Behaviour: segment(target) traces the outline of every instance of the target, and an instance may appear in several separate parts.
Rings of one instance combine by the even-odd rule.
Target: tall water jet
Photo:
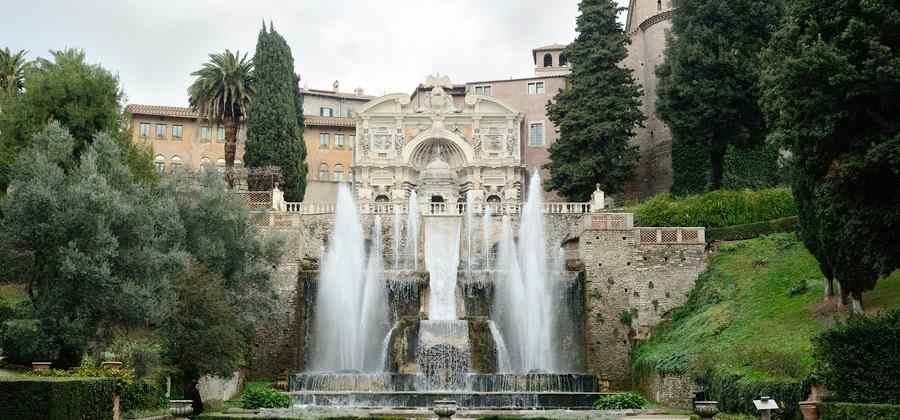
[[[482,262],[481,269],[486,270],[490,269],[489,259],[489,255],[491,251],[492,242],[491,238],[492,220],[492,209],[490,205],[485,204],[483,209],[482,224],[482,252],[481,250]]]
[[[429,295],[428,316],[430,320],[457,320],[456,301],[456,290],[458,267],[459,262],[460,234],[459,219],[449,217],[427,217],[426,222],[426,236],[425,263],[430,276],[429,285]]]
[[[334,227],[328,243],[328,248],[323,258],[317,290],[314,337],[315,349],[312,353],[311,371],[379,371],[384,369],[366,355],[379,354],[383,334],[369,329],[387,323],[387,313],[385,309],[383,278],[367,276],[363,231],[359,218],[358,211],[348,187],[341,184],[338,192]]]
[[[554,344],[556,317],[554,306],[558,283],[548,268],[548,255],[544,231],[544,220],[541,191],[542,187],[539,175],[536,171],[530,179],[527,201],[522,211],[517,245],[512,244],[511,229],[506,221],[504,228],[504,239],[501,248],[503,254],[497,292],[495,303],[502,329],[507,336],[514,368],[525,372],[536,371],[557,372],[559,366]]]
[[[393,207],[393,255],[394,257],[393,270],[400,270],[400,260],[401,224],[401,206],[396,204]]]
[[[407,236],[406,252],[411,260],[410,266],[414,271],[418,271],[418,245],[419,215],[419,209],[417,201],[417,195],[415,190],[410,192],[408,203]]]
[[[467,272],[472,272],[473,248],[473,220],[474,206],[471,199],[471,191],[466,192],[465,211],[465,221],[466,243],[466,268]]]
[[[388,311],[384,273],[382,226],[380,215],[375,215],[372,226],[363,294],[361,331],[369,336],[367,344],[383,343],[381,338],[386,336],[389,330]],[[366,369],[380,371],[384,369],[384,358],[381,351],[375,351],[367,354],[364,363]]]

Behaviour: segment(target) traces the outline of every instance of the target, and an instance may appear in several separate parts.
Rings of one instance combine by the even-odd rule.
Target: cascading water
[[[418,247],[419,215],[419,209],[417,199],[417,194],[415,190],[410,192],[408,203],[407,236],[406,250],[411,261],[409,265],[414,271],[418,271]]]
[[[459,241],[460,235],[459,220],[455,218],[439,217],[429,217],[426,221],[426,253],[425,257],[426,267],[430,276],[429,286],[430,292],[429,299],[428,314],[429,320],[457,320],[456,301],[456,290],[459,256]]]
[[[482,260],[481,269],[487,271],[490,267],[490,259],[489,257],[492,245],[491,234],[492,236],[492,222],[493,218],[491,206],[485,204],[483,208],[482,225],[482,245],[481,256]]]
[[[382,371],[384,366],[377,365],[382,343],[388,322],[384,282],[379,269],[382,255],[380,246],[374,244],[370,256],[370,265],[366,263],[363,232],[356,205],[348,187],[341,185],[338,192],[335,218],[341,223],[336,223],[328,243],[328,249],[322,260],[317,294],[313,343],[315,347],[311,361],[311,371]],[[367,265],[377,270],[377,274],[367,275]]]
[[[527,201],[521,214],[518,243],[514,242],[510,222],[504,217],[504,231],[501,243],[496,287],[495,310],[500,326],[506,337],[514,370],[524,372],[536,371],[557,372],[559,368],[558,358],[554,349],[555,310],[553,306],[557,292],[557,282],[548,268],[548,256],[544,232],[544,219],[541,192],[542,187],[539,175],[536,171],[530,181]]]
[[[511,372],[511,364],[508,350],[502,335],[497,327],[495,322],[491,321],[488,321],[488,325],[494,342],[497,355],[497,373],[507,373]]]
[[[393,207],[393,235],[392,239],[394,263],[392,268],[395,270],[399,270],[401,268],[400,263],[400,255],[401,251],[400,247],[401,229],[401,206],[395,204]]]
[[[472,270],[473,252],[473,222],[474,204],[471,199],[471,192],[466,192],[465,213],[466,250],[466,271],[471,272]]]

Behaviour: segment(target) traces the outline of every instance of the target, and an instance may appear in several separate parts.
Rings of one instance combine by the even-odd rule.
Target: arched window
[[[491,204],[500,204],[501,202],[501,198],[497,195],[491,195],[487,198],[487,202]]]
[[[154,163],[156,170],[158,174],[163,174],[165,170],[165,160],[164,156],[160,155],[157,155],[154,159]]]
[[[389,196],[381,194],[383,195],[379,195],[375,198],[375,202],[378,203],[387,203],[390,201]]]
[[[561,53],[559,57],[559,66],[567,66],[568,64],[567,58],[565,54],[563,53]]]
[[[318,178],[320,180],[328,180],[329,178],[329,172],[328,165],[324,162],[319,165]]]
[[[441,203],[445,202],[444,198],[442,196],[438,195],[433,195],[430,201],[433,203]]]
[[[550,53],[546,53],[543,57],[543,66],[546,67],[552,67],[552,60],[553,62],[552,56]]]
[[[201,173],[205,173],[210,170],[212,166],[212,162],[211,161],[208,157],[205,156],[201,158],[200,163],[200,169]]]
[[[181,170],[182,168],[182,163],[183,165],[181,158],[176,155],[172,157],[171,162],[171,173],[175,173]]]
[[[216,168],[219,173],[224,173],[225,169],[225,165],[226,163],[224,159],[221,158],[216,160]]]
[[[337,182],[343,181],[343,174],[344,176],[343,166],[340,164],[336,164],[334,168],[333,177],[334,175],[334,181],[339,181]]]

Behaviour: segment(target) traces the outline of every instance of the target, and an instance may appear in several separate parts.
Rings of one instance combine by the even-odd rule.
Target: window
[[[207,157],[205,156],[201,158],[200,165],[200,169],[201,173],[205,173],[209,171],[211,169],[212,165],[211,160]]]
[[[343,171],[343,167],[341,164],[337,164],[334,168],[334,174],[333,172],[334,177],[334,181],[339,181],[337,182],[343,181],[343,177],[344,173]]]
[[[662,0],[657,0],[657,9],[658,11],[662,10]]]
[[[154,165],[157,173],[159,174],[163,174],[165,170],[165,160],[164,156],[160,155],[157,155],[154,159]]]
[[[183,135],[183,126],[181,125],[173,125],[172,130],[172,136],[176,139],[181,139]]]
[[[224,127],[220,127],[219,126],[217,135],[218,134],[217,138],[219,142],[224,142],[225,140],[225,131]]]
[[[323,180],[328,180],[329,173],[327,164],[323,162],[323,163],[320,164],[318,174],[318,179]]]
[[[559,66],[567,66],[568,64],[567,58],[565,54],[563,53],[561,53],[559,57]]]
[[[172,157],[171,162],[171,173],[175,173],[180,171],[182,167],[182,161],[180,157],[176,155]]]
[[[543,57],[543,67],[552,67],[552,60],[553,62],[552,55],[549,53],[545,53]]]
[[[210,127],[204,126],[200,128],[200,137],[202,142],[209,142],[210,138]]]
[[[475,86],[474,91],[475,89],[475,94],[480,95],[488,96],[492,96],[492,87],[489,85],[486,85],[482,86]]]
[[[216,160],[216,168],[219,173],[224,173],[225,171],[225,167],[226,163],[224,159],[220,158]]]
[[[544,146],[544,122],[529,122],[529,137],[528,142],[529,146]]]
[[[331,117],[335,116],[334,115],[334,109],[329,107],[320,107],[320,116]]]
[[[156,137],[159,138],[165,138],[166,136],[166,128],[167,128],[165,124],[156,124]]]
[[[528,82],[528,95],[542,95],[545,93],[545,89],[544,82],[540,81],[541,82]]]
[[[321,149],[325,149],[329,148],[330,142],[330,135],[326,133],[320,133],[320,147]]]
[[[339,148],[343,148],[345,146],[344,139],[344,135],[342,134],[335,134],[335,146]]]
[[[140,137],[145,138],[149,136],[150,127],[150,123],[140,123],[139,129],[139,133]]]

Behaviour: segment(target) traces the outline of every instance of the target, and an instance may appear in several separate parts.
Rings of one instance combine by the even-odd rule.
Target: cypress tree
[[[673,136],[673,193],[693,193],[722,188],[727,152],[731,144],[745,148],[758,148],[765,140],[765,125],[759,105],[758,69],[759,65],[758,54],[776,26],[781,13],[781,1],[765,0],[694,0],[681,2],[673,17],[672,36],[668,37],[664,63],[656,69],[659,80],[657,107],[660,115],[670,128]]]
[[[567,86],[547,107],[549,117],[559,129],[560,139],[550,147],[550,161],[545,167],[549,169],[551,178],[546,184],[548,189],[556,189],[571,201],[587,201],[597,185],[609,193],[621,192],[625,183],[630,180],[638,155],[638,149],[629,142],[635,128],[641,125],[644,117],[640,109],[640,91],[630,71],[619,64],[626,58],[627,37],[617,19],[618,8],[614,0],[582,0],[579,7],[581,13],[577,20],[578,37],[564,50],[573,68]]]
[[[306,151],[303,139],[302,110],[302,100],[298,100],[298,78],[294,72],[293,59],[290,48],[282,36],[276,32],[271,25],[267,30],[264,24],[259,34],[254,58],[256,95],[249,116],[245,160],[247,167],[256,168],[271,166],[280,167],[282,175],[282,187],[287,201],[302,201],[306,185]]]
[[[900,181],[900,93],[900,6],[895,0],[851,0],[828,2],[813,0],[794,0],[789,2],[785,21],[763,54],[762,105],[772,129],[770,139],[791,152],[794,172],[793,192],[798,204],[801,235],[827,276],[838,280],[844,298],[852,299],[852,312],[862,312],[862,293],[874,288],[878,279],[890,274],[900,266],[900,196],[897,192]]]

